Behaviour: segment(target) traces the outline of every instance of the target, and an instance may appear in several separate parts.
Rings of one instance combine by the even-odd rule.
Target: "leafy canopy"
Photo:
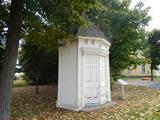
[[[139,56],[138,58],[139,51],[143,50],[143,46],[146,41],[145,35],[146,37],[145,27],[150,19],[148,15],[148,8],[144,9],[143,7],[143,3],[138,3],[133,9],[129,9],[130,4],[131,0],[124,0],[121,2],[117,2],[117,0],[96,0],[92,1],[88,0],[60,0],[62,1],[56,0],[25,0],[25,3],[23,13],[23,22],[21,38],[23,38],[26,42],[30,42],[37,45],[44,50],[52,51],[53,48],[56,52],[59,44],[59,40],[75,40],[75,35],[80,25],[87,25],[88,21],[83,18],[83,13],[87,13],[91,21],[93,21],[99,28],[103,30],[107,37],[111,40],[112,44],[110,51],[110,59],[111,73],[114,78],[120,74],[122,70],[126,69],[130,66],[135,66],[143,61]],[[1,6],[1,11],[6,11],[1,15],[4,20],[1,21],[1,24],[6,23],[4,18],[7,18],[8,9],[9,3],[8,4]]]
[[[83,16],[83,13],[92,9],[98,10],[100,6],[99,5],[98,0],[91,1],[89,0],[76,0],[78,1],[73,0],[67,1],[69,0],[58,1],[60,0],[50,0],[46,1],[40,0],[35,0],[34,7],[33,9],[31,4],[26,4],[25,14],[24,15],[26,16],[24,20],[24,32],[23,37],[25,40],[25,44],[21,47],[23,47],[21,54],[21,61],[23,69],[27,76],[31,79],[33,84],[35,83],[35,78],[38,74],[39,83],[41,84],[45,84],[49,82],[54,80],[54,84],[55,83],[57,76],[57,70],[58,72],[57,66],[58,62],[57,58],[58,54],[58,46],[60,45],[60,41],[63,45],[67,39],[68,40],[72,41],[76,40],[75,36],[77,32],[79,26],[83,25],[87,25],[88,23]],[[28,0],[27,3],[31,3]],[[29,14],[33,14],[30,17]]]
[[[158,42],[160,39],[160,30],[153,30],[149,35],[148,42],[150,46],[150,48],[149,53],[150,53],[148,57],[149,57],[151,65],[152,65],[153,69],[159,69],[157,68],[159,64],[160,66],[160,44],[159,46]]]
[[[145,26],[147,26],[150,19],[149,15],[148,17],[148,12],[149,8],[143,8],[144,4],[140,2],[132,9],[129,8],[131,1],[132,0],[124,0],[121,2],[117,2],[117,0],[101,0],[104,6],[107,6],[108,10],[101,10],[101,12],[97,12],[95,11],[91,12],[91,17],[94,22],[104,31],[107,37],[111,40],[112,44],[111,48],[110,49],[110,60],[111,74],[114,79],[116,79],[116,76],[119,76],[123,70],[131,66],[135,66],[142,63],[143,61],[142,57],[139,56],[139,51],[142,51],[144,43],[146,43],[146,37]]]

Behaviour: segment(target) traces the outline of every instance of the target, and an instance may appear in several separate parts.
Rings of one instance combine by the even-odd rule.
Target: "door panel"
[[[98,82],[97,78],[97,74],[98,70],[97,71],[97,66],[92,66],[92,72],[91,70],[92,74],[92,82]]]
[[[106,83],[106,71],[105,67],[106,63],[106,58],[101,56],[100,59],[100,92],[101,98],[100,96],[101,100],[101,101],[105,101],[106,99],[107,94]]]
[[[91,66],[87,66],[86,69],[86,78],[87,82],[91,82]]]
[[[85,67],[86,70],[85,75],[85,91],[84,89],[85,97],[85,104],[94,103],[98,103],[100,102],[100,98],[99,93],[100,92],[99,87],[100,83],[99,82],[99,56],[95,55],[86,55],[85,58],[86,56]]]

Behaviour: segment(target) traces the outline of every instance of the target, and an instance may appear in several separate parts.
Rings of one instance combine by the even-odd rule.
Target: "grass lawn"
[[[26,82],[26,81],[22,79],[17,79],[19,80],[14,80],[13,87],[22,87],[30,85]]]
[[[119,88],[118,86],[114,86],[112,94],[112,100],[116,102],[117,103],[114,107],[106,108],[102,108],[102,109],[90,112],[75,112],[56,108],[56,87],[50,86],[41,86],[40,89],[40,94],[36,95],[35,92],[35,88],[33,87],[22,87],[14,88],[13,93],[12,105],[11,114],[11,120],[159,120],[160,118],[160,93],[159,91],[155,89],[151,89],[140,87],[136,87],[128,86],[126,89],[126,95],[127,99],[125,100],[119,100]]]

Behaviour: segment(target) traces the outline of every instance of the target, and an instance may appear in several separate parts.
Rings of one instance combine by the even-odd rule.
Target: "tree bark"
[[[14,75],[16,63],[17,57],[18,48],[20,36],[20,31],[22,19],[22,18],[23,0],[12,0],[11,3],[9,20],[8,21],[8,29],[6,45],[5,52],[4,62],[2,63],[2,67],[0,73],[0,120],[9,120],[11,103],[12,93],[12,88]]]
[[[39,85],[39,78],[37,74],[36,79],[36,94],[39,94],[39,87],[38,89]]]
[[[154,81],[153,70],[152,64],[150,68],[151,70],[151,81]]]

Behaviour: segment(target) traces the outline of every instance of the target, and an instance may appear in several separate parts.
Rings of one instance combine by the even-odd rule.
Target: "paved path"
[[[146,81],[138,80],[140,81],[136,80],[128,80],[126,81],[129,85],[142,86],[152,88],[159,88],[160,90],[160,81]]]

